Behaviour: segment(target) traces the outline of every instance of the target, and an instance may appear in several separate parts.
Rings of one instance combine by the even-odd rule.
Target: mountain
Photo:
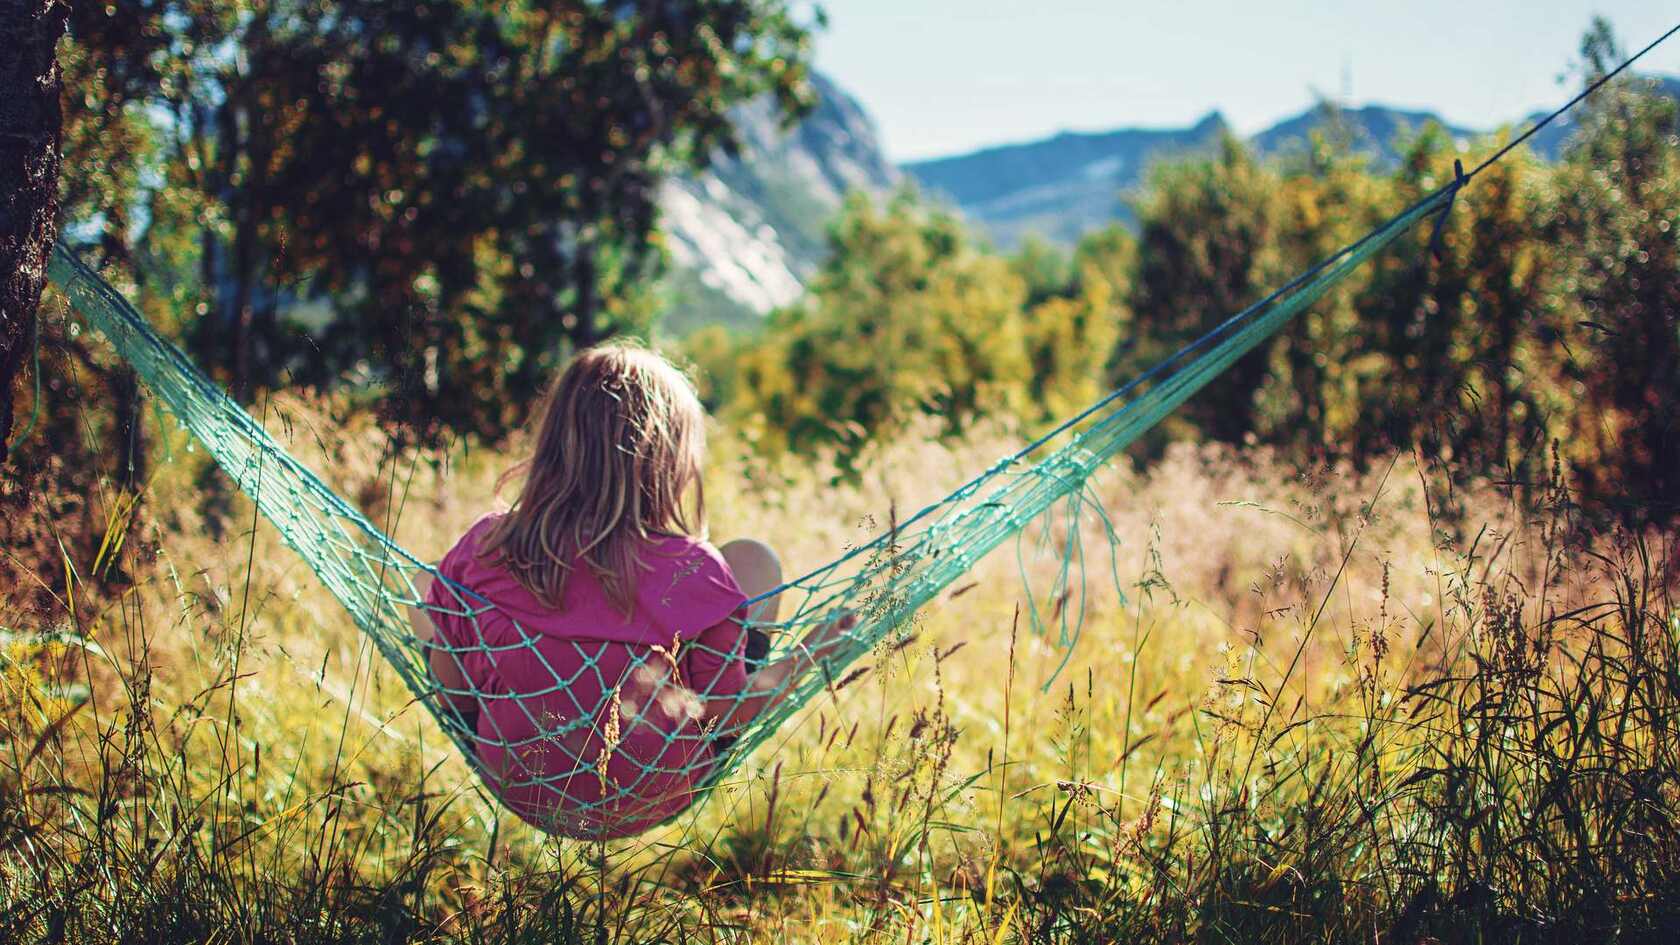
[[[1392,167],[1399,162],[1405,138],[1431,123],[1438,124],[1455,139],[1466,143],[1482,132],[1450,124],[1432,112],[1402,110],[1376,105],[1354,108],[1342,108],[1326,104],[1320,104],[1296,116],[1283,120],[1252,137],[1248,142],[1263,156],[1281,156],[1303,151],[1308,147],[1313,133],[1318,132],[1333,140],[1344,139],[1350,149],[1368,157],[1379,167]]]
[[[904,168],[925,190],[951,201],[972,219],[980,222],[998,243],[1014,246],[1030,231],[1065,244],[1125,213],[1120,192],[1138,181],[1152,160],[1210,148],[1227,128],[1220,114],[1213,112],[1186,129],[1125,129],[1104,133],[1063,133],[1040,141],[990,148],[960,156],[909,163]]]
[[[1030,233],[1067,246],[1085,233],[1114,221],[1132,219],[1125,196],[1143,182],[1152,162],[1179,158],[1211,149],[1229,129],[1221,116],[1215,112],[1184,129],[1124,129],[1103,133],[1063,133],[1039,141],[985,149],[968,154],[907,164],[905,169],[925,190],[954,204],[1004,248],[1014,248]],[[1346,138],[1355,150],[1367,154],[1380,165],[1398,160],[1396,145],[1408,131],[1440,119],[1431,113],[1405,111],[1378,106],[1344,109],[1320,105],[1286,119],[1249,139],[1261,155],[1285,155],[1306,149],[1313,131]],[[1449,133],[1466,140],[1477,133],[1446,124]]]
[[[986,231],[1001,248],[1015,248],[1029,232],[1068,246],[1084,233],[1117,220],[1130,221],[1126,197],[1144,181],[1150,162],[1181,157],[1207,149],[1227,127],[1216,112],[1183,129],[1124,129],[1102,133],[1063,133],[1041,140],[906,164],[903,169],[932,195],[950,202]],[[1397,163],[1405,137],[1433,121],[1466,145],[1488,132],[1450,124],[1432,112],[1403,110],[1376,105],[1354,108],[1320,105],[1283,120],[1248,139],[1261,156],[1285,156],[1305,150],[1314,131],[1345,142],[1383,168]],[[1531,138],[1530,145],[1544,159],[1557,160],[1576,126],[1567,114]],[[1654,77],[1649,79],[1662,93],[1680,100],[1680,77]],[[1520,129],[1546,114],[1542,111],[1515,124]]]
[[[667,181],[660,200],[666,242],[675,266],[664,287],[673,300],[665,324],[676,333],[713,321],[744,325],[797,298],[826,251],[826,227],[850,190],[882,193],[898,186],[902,174],[884,157],[875,125],[860,104],[825,75],[811,76],[817,102],[810,114],[794,127],[786,128],[769,99],[747,103],[731,113],[741,145],[735,155],[716,154],[708,171]]]

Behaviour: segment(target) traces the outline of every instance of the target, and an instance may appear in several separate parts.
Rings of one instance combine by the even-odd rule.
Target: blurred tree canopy
[[[1280,256],[1280,181],[1275,171],[1262,165],[1243,143],[1227,135],[1211,158],[1158,166],[1138,204],[1139,234],[1138,264],[1131,301],[1138,331],[1112,380],[1126,380],[1258,299],[1289,274],[1289,262]],[[1253,427],[1254,395],[1265,376],[1266,352],[1256,350],[1238,361],[1178,415],[1218,439],[1236,441]]]
[[[638,3],[319,0],[137,0],[74,7],[60,57],[65,79],[63,204],[66,236],[99,261],[141,307],[243,395],[283,382],[332,388],[348,403],[375,402],[411,430],[463,429],[491,438],[511,428],[570,349],[651,324],[659,302],[650,284],[661,263],[656,191],[663,176],[732,146],[729,108],[768,93],[790,118],[807,106],[808,33],[782,0],[647,0]],[[1680,502],[1680,442],[1673,403],[1680,388],[1680,152],[1675,104],[1637,80],[1617,80],[1577,109],[1578,130],[1562,162],[1547,165],[1520,149],[1478,176],[1446,223],[1436,260],[1424,231],[1346,280],[1170,419],[1160,434],[1272,443],[1313,456],[1362,462],[1400,450],[1519,484],[1543,478],[1556,442],[1587,502],[1631,521],[1666,520]],[[949,436],[994,416],[1030,432],[1096,398],[1446,180],[1460,145],[1432,126],[1406,140],[1398,167],[1374,168],[1333,131],[1293,158],[1268,163],[1232,137],[1208,154],[1157,167],[1132,200],[1139,226],[1093,232],[1070,250],[1034,241],[1007,255],[987,247],[954,215],[905,192],[881,202],[854,197],[831,227],[830,254],[802,299],[747,336],[705,329],[688,340],[707,402],[769,452],[831,453],[854,472],[864,446],[929,418]],[[125,370],[50,319],[43,334],[44,416],[66,469],[109,465],[131,483],[145,471],[139,392]],[[1583,39],[1581,81],[1595,80],[1621,56],[1600,23]],[[110,412],[77,414],[66,384],[95,388]]]
[[[1020,405],[1021,379],[1028,372],[1021,311],[1027,296],[1027,283],[1002,259],[978,249],[952,214],[919,205],[906,193],[878,208],[862,196],[854,197],[833,229],[830,259],[811,281],[806,301],[774,315],[762,342],[742,352],[738,365],[740,404],[767,449],[806,451],[822,446],[839,447],[844,461],[873,438],[896,434],[913,412],[942,416],[947,433],[959,433],[979,415],[1013,411]]]
[[[761,337],[731,348],[713,332],[690,341],[690,354],[714,378],[711,399],[749,427],[762,447],[770,452],[831,450],[847,470],[870,441],[898,436],[917,415],[934,416],[945,434],[959,435],[981,417],[998,416],[1044,422],[1078,408],[1102,393],[1106,363],[1128,318],[1123,298],[1135,242],[1121,229],[1106,230],[1086,238],[1071,257],[1044,243],[1030,243],[1012,259],[995,255],[973,241],[952,213],[922,204],[906,190],[879,206],[861,194],[852,198],[832,230],[830,259],[812,280],[804,301],[774,314]]]
[[[117,262],[147,246],[150,273],[199,282],[206,296],[169,320],[220,378],[242,394],[283,381],[322,385],[360,376],[383,395],[394,416],[420,429],[465,428],[493,435],[517,421],[565,353],[651,319],[647,282],[659,267],[656,197],[662,177],[734,145],[727,109],[755,95],[772,94],[790,118],[807,106],[808,33],[780,0],[645,0],[641,2],[429,0],[398,4],[360,0],[143,0],[115,5],[77,5],[71,28],[67,148],[86,172],[67,182],[67,218]]]
[[[69,27],[57,50],[63,77],[60,234],[236,395],[248,400],[281,383],[327,388],[346,409],[379,408],[399,436],[429,438],[460,430],[494,440],[526,416],[550,374],[574,348],[650,323],[661,256],[656,199],[660,180],[734,146],[728,110],[746,99],[769,94],[790,120],[808,106],[809,29],[784,0],[413,0],[130,0],[62,5]],[[53,574],[62,553],[88,562],[145,507],[133,499],[148,478],[149,410],[132,373],[102,345],[87,344],[50,286],[43,300],[37,346],[0,348],[5,365],[36,354],[40,366],[1,409],[24,431],[0,485],[0,543],[15,553],[0,569],[0,583],[53,588],[14,569]],[[226,503],[226,481],[204,470],[205,506]]]
[[[1680,110],[1672,98],[1645,93],[1637,83],[1615,82],[1596,95],[1582,120],[1583,131],[1569,151],[1554,190],[1549,238],[1570,267],[1557,299],[1570,313],[1558,329],[1572,356],[1562,365],[1573,418],[1569,452],[1589,491],[1636,517],[1648,513],[1667,518],[1680,511],[1680,290]],[[1597,79],[1624,57],[1601,19],[1582,41],[1585,80]]]

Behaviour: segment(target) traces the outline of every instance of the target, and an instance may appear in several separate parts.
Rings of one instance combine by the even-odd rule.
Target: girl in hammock
[[[762,666],[769,639],[746,624],[776,620],[776,597],[746,608],[747,600],[778,587],[783,579],[775,552],[761,542],[740,539],[716,548],[706,541],[700,473],[704,454],[704,412],[691,385],[674,366],[647,349],[618,345],[588,350],[564,371],[549,396],[522,489],[509,512],[485,516],[467,531],[418,590],[425,605],[410,612],[441,694],[476,732],[479,758],[501,800],[526,820],[550,832],[583,837],[624,836],[665,820],[690,804],[719,754],[750,719],[780,701],[787,680],[808,668],[836,643],[849,621],[832,622],[813,631],[791,655]]]

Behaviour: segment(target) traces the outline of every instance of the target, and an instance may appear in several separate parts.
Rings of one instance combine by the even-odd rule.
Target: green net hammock
[[[548,797],[548,804],[515,806],[520,815],[553,833],[582,837],[634,832],[675,815],[637,823],[629,812],[646,803],[645,779],[669,779],[671,752],[633,760],[634,775],[607,779],[603,754],[638,712],[658,711],[661,692],[640,700],[616,699],[633,678],[662,680],[654,687],[679,685],[655,672],[670,660],[662,651],[641,653],[611,679],[600,671],[602,643],[571,641],[586,674],[551,671],[553,685],[542,693],[442,689],[428,667],[428,652],[414,638],[407,608],[426,606],[416,594],[416,579],[435,569],[399,546],[294,457],[93,270],[61,244],[53,254],[49,276],[94,329],[101,332],[314,571],[453,740],[493,794]],[[845,675],[847,666],[905,625],[909,617],[993,550],[1061,501],[1075,517],[1093,504],[1086,483],[1098,468],[1361,264],[1433,213],[1445,213],[1463,182],[1462,178],[1431,194],[1157,365],[891,530],[776,590],[790,616],[762,628],[771,637],[770,661],[789,655],[808,632],[848,613],[854,620],[806,671],[787,678],[765,712],[706,734],[711,748],[688,755],[690,791],[681,806],[700,798],[808,701]],[[533,695],[562,696],[575,690],[615,694],[575,708],[560,726],[526,716],[534,736],[509,738],[455,708],[455,698],[481,706],[501,698],[525,708]],[[565,764],[545,761],[542,775],[504,764],[494,771],[482,759],[533,750],[565,753]],[[454,615],[473,620],[496,605],[464,587],[444,582]],[[1070,541],[1052,596],[1083,589],[1082,552]],[[535,647],[533,634],[517,645],[447,649],[459,666],[475,653],[493,665],[498,651]],[[1078,631],[1077,608],[1062,609],[1059,642],[1070,650]]]

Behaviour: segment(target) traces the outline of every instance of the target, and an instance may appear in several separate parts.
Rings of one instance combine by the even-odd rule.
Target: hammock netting
[[[524,708],[537,693],[442,688],[428,666],[428,653],[414,635],[407,608],[428,606],[415,591],[419,577],[436,569],[401,547],[294,457],[100,276],[61,244],[53,254],[49,276],[93,329],[101,332],[321,579],[423,705],[431,711],[493,794],[552,797],[552,811],[515,809],[542,828],[571,837],[621,833],[630,811],[647,802],[644,780],[684,775],[693,787],[681,807],[703,796],[805,704],[844,677],[849,665],[904,630],[911,616],[990,552],[1061,502],[1073,517],[1095,507],[1086,483],[1099,467],[1321,296],[1328,288],[1430,215],[1448,210],[1460,182],[1431,194],[1040,438],[860,547],[780,587],[782,618],[758,627],[770,637],[770,662],[797,652],[808,633],[848,614],[850,624],[803,671],[784,680],[768,709],[744,721],[707,732],[710,750],[653,754],[629,760],[635,773],[608,778],[604,756],[643,713],[662,710],[664,692],[640,699],[617,698],[636,680],[656,679],[655,688],[681,686],[683,681],[659,670],[671,664],[670,653],[647,647],[606,679],[600,642],[573,641],[582,670],[553,671],[548,696],[583,691],[604,694],[571,712],[563,726],[527,715],[529,736],[507,737],[474,719],[492,715],[457,709],[505,698]],[[493,770],[481,759],[486,753],[510,756],[529,750],[565,752],[566,764],[544,763],[541,775],[506,763]],[[467,588],[441,579],[454,616],[473,620],[496,605]],[[1069,539],[1053,595],[1084,587],[1083,552]],[[535,631],[515,646],[445,648],[460,666],[474,653],[493,668],[499,652],[534,647]],[[1079,626],[1062,611],[1059,643],[1071,648]],[[691,770],[671,772],[669,757],[688,757]],[[710,695],[684,691],[685,700]]]

